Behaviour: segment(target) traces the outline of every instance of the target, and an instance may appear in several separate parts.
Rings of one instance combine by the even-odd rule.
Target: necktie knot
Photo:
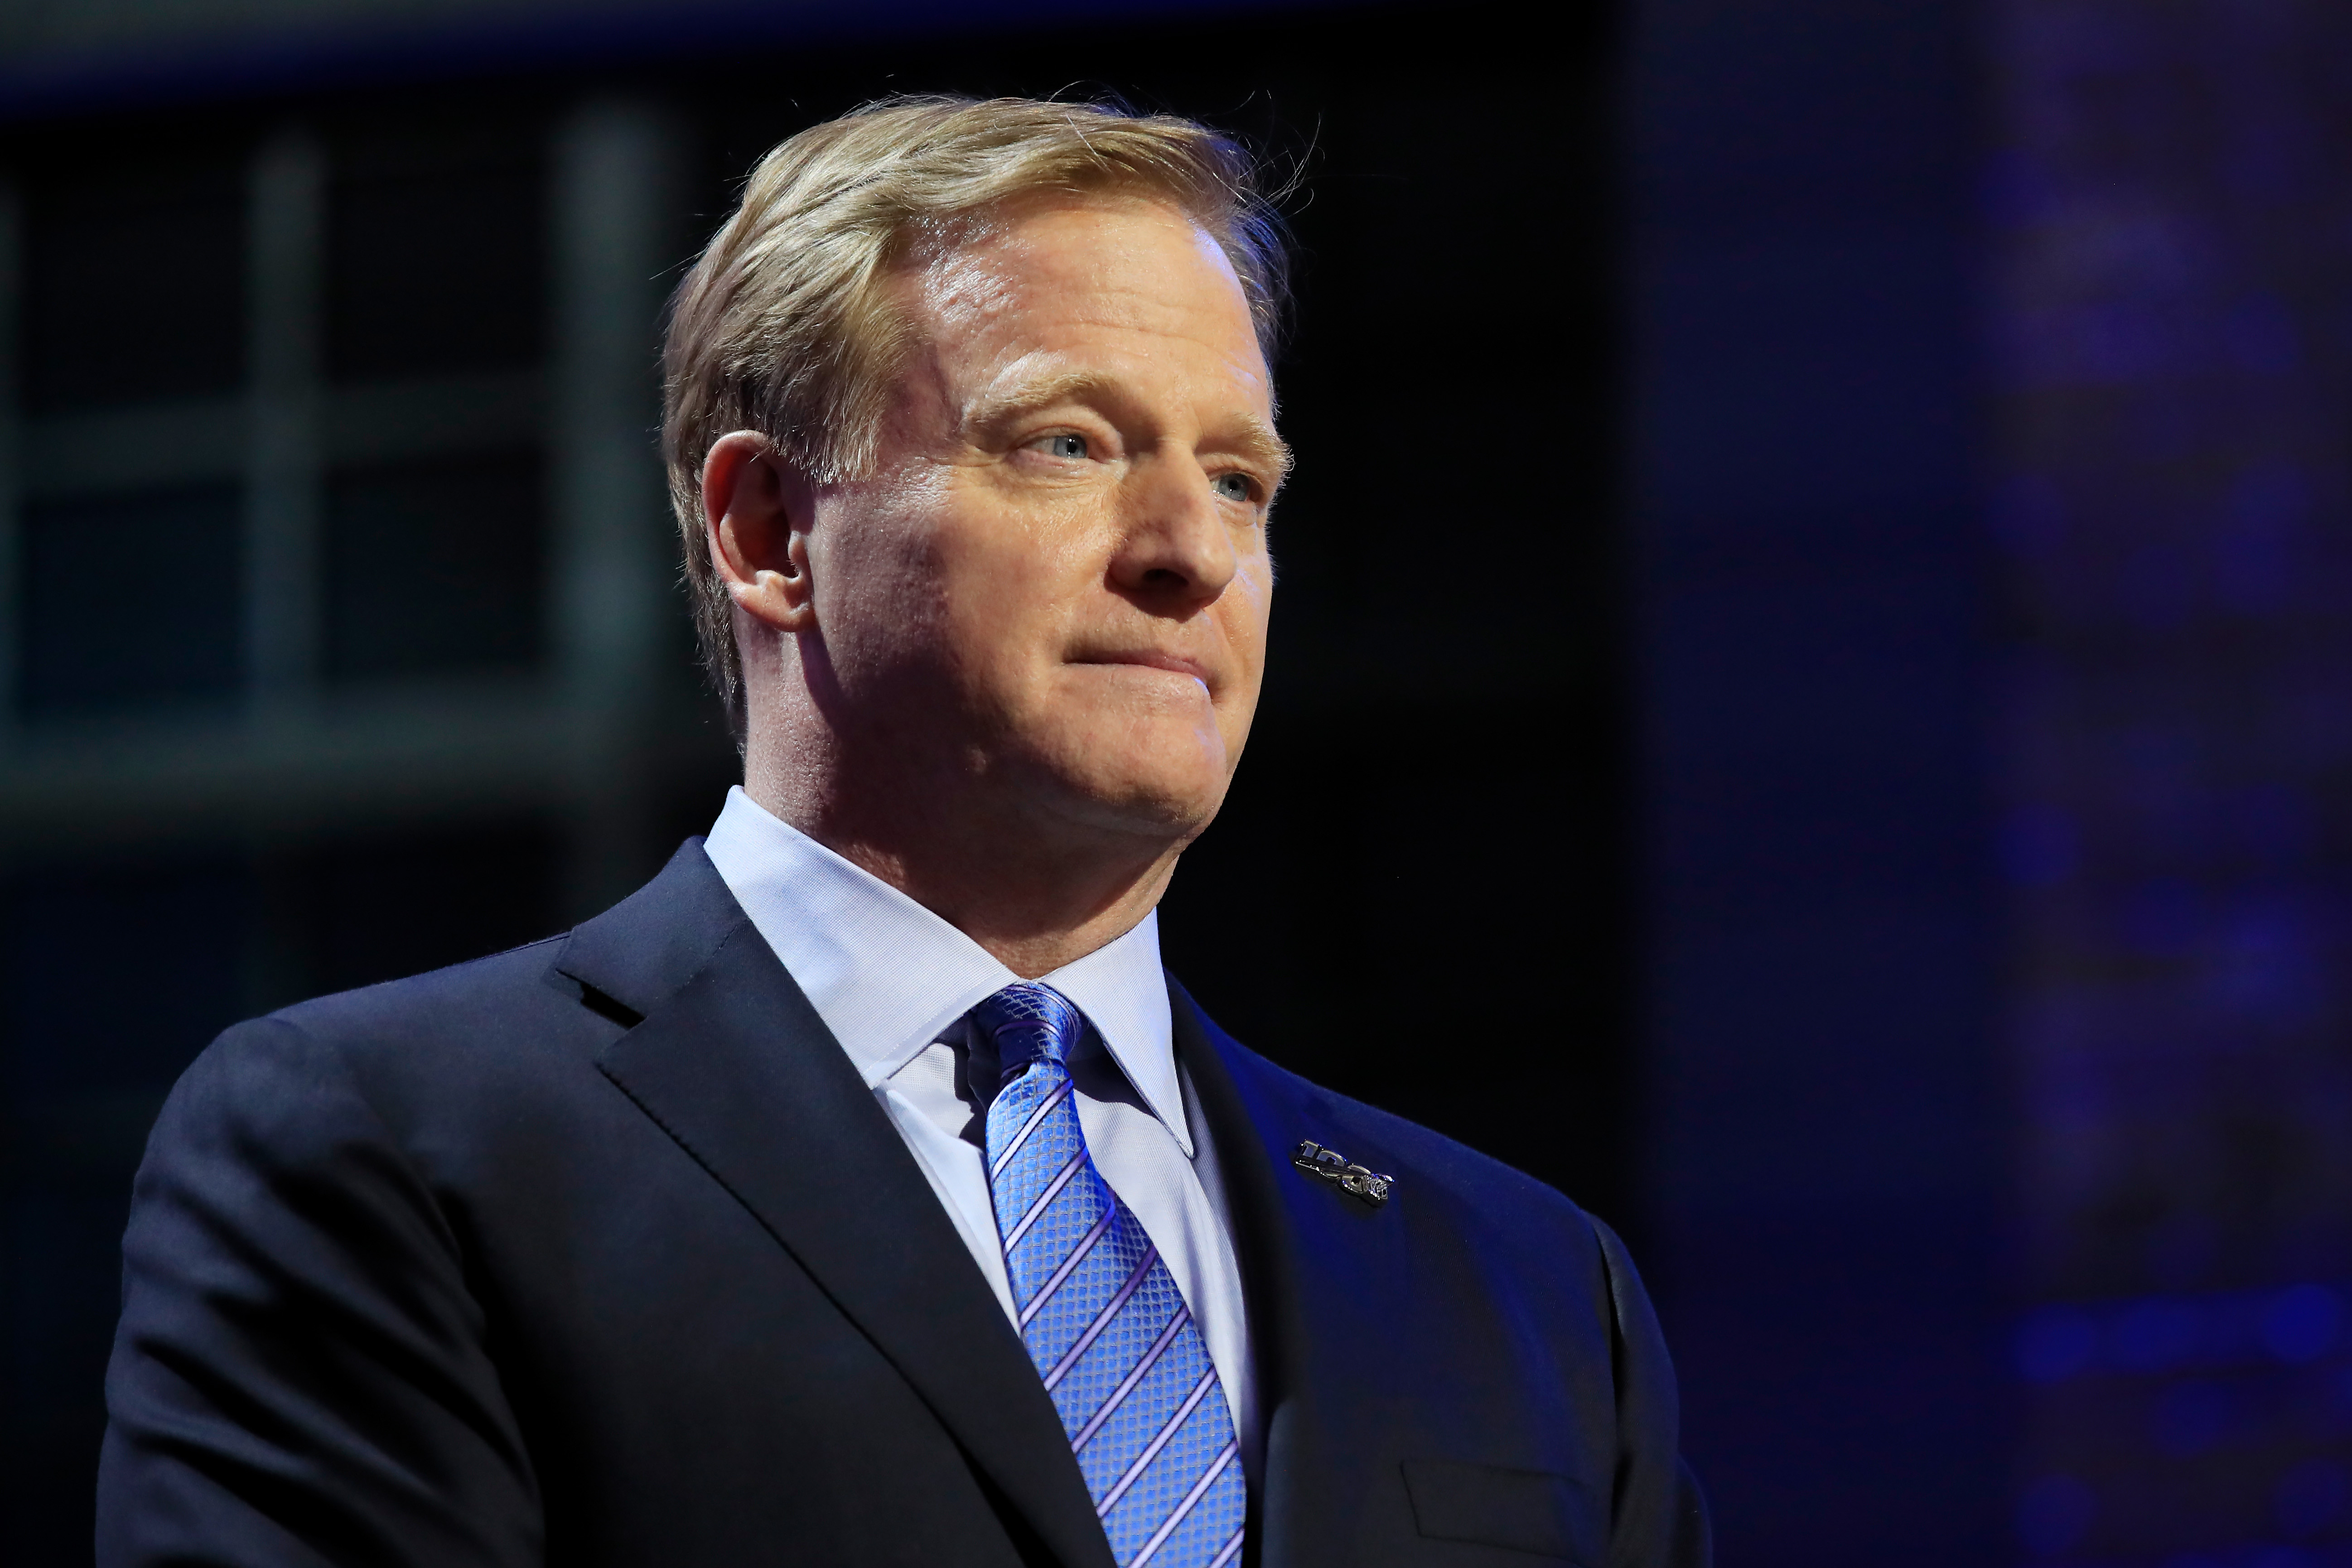
[[[972,1016],[995,1042],[1001,1068],[1001,1081],[1008,1084],[1034,1061],[1044,1060],[1061,1067],[1079,1038],[1084,1020],[1076,1006],[1052,987],[1034,982],[1020,982],[1001,990],[975,1006]]]

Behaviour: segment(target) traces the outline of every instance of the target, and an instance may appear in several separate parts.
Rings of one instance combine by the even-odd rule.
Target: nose
[[[1148,610],[1181,616],[1214,602],[1236,575],[1240,563],[1231,523],[1208,479],[1190,453],[1167,453],[1140,465],[1129,480],[1128,525],[1111,568],[1114,583]]]

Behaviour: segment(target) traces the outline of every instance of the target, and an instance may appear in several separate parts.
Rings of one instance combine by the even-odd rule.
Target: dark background
[[[1296,172],[1298,310],[1279,379],[1299,470],[1276,523],[1281,584],[1261,719],[1225,816],[1185,861],[1162,922],[1170,964],[1236,1035],[1313,1078],[1439,1126],[1553,1183],[1627,1234],[1660,1301],[1726,1564],[2298,1568],[2352,1563],[2352,18],[2318,0],[1639,0],[1542,14],[1484,5],[869,6],[854,18],[774,5],[292,0],[231,12],[0,14],[0,271],[9,392],[0,422],[0,1102],[6,1141],[0,1556],[32,1564],[82,1560],[128,1179],[160,1095],[215,1028],[250,1012],[556,931],[635,883],[715,813],[734,761],[695,673],[650,460],[657,303],[757,154],[794,129],[891,90],[1111,94],[1211,120]]]

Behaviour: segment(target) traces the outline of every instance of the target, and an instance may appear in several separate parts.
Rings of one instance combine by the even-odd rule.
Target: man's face
[[[872,478],[820,490],[809,539],[816,618],[838,726],[889,758],[908,788],[981,789],[994,806],[1032,822],[1166,838],[1194,834],[1214,816],[1244,743],[1260,687],[1272,580],[1265,521],[1286,458],[1273,429],[1271,384],[1240,286],[1214,242],[1171,208],[1137,200],[1034,206],[985,237],[900,275],[892,284],[913,336]]]

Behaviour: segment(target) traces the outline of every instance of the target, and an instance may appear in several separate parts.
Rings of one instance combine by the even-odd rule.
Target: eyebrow
[[[1021,381],[1005,389],[982,395],[966,406],[960,429],[967,440],[976,433],[992,430],[1038,410],[1065,404],[1134,405],[1134,395],[1116,378],[1093,370],[1071,369]],[[1253,414],[1244,414],[1242,431],[1230,441],[1220,443],[1221,448],[1234,450],[1272,470],[1277,484],[1294,466],[1291,449],[1265,420]]]

